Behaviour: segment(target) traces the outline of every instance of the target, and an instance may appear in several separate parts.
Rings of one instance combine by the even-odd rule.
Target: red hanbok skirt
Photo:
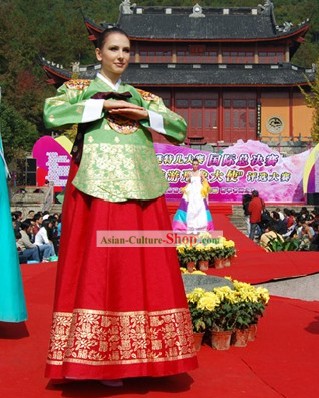
[[[175,247],[97,247],[96,231],[133,230],[172,230],[164,196],[148,201],[130,201],[123,203],[112,203],[84,194],[76,189],[71,183],[78,167],[72,163],[64,200],[62,224],[62,233],[60,246],[53,317],[46,370],[46,376],[52,379],[72,378],[77,379],[113,379],[146,376],[162,376],[182,373],[198,367],[194,348],[192,328]]]

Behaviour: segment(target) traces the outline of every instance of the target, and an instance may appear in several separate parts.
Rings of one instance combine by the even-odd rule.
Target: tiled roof
[[[306,70],[290,64],[262,65],[244,65],[196,64],[192,65],[186,64],[131,64],[123,76],[123,79],[133,85],[176,86],[278,86],[282,86],[286,85],[291,86],[307,83],[306,75],[310,81],[314,81],[314,72],[311,70]]]
[[[210,87],[223,86],[295,86],[301,84],[307,84],[307,77],[310,81],[314,81],[314,70],[295,66],[289,63],[281,63],[283,64],[265,65],[259,64],[245,65],[241,64],[237,65],[215,64],[131,64],[127,70],[123,75],[122,79],[130,84],[140,86],[206,86]],[[58,67],[43,59],[41,61],[46,72],[51,78],[56,76],[65,80],[71,79],[71,72]],[[99,69],[99,65],[92,65],[88,67],[81,67],[78,78],[93,79]]]
[[[159,7],[146,6],[140,7],[134,4],[127,6],[121,8],[117,25],[126,31],[131,38],[141,39],[166,40],[213,40],[217,41],[222,40],[271,40],[292,35],[300,31],[303,37],[309,28],[308,20],[301,23],[294,28],[290,23],[285,22],[282,26],[278,26],[275,20],[273,3],[266,0],[264,5],[260,4],[255,7],[220,8],[193,6],[195,7],[183,7],[157,6]],[[96,25],[98,31],[110,25],[108,23]],[[196,13],[196,8],[201,9]]]
[[[186,15],[145,14],[139,15],[134,14],[132,15],[121,15],[119,22],[119,26],[123,28],[131,38],[164,39],[184,40],[195,39],[203,40],[204,39],[214,39],[216,40],[229,39],[237,40],[242,39],[275,38],[278,34],[271,22],[269,16],[259,15],[208,15],[203,18],[191,18]]]
[[[253,8],[244,7],[230,8],[221,8],[203,7],[201,11],[194,16],[195,7],[173,7],[157,6],[159,7],[131,5],[120,12],[117,25],[126,31],[131,39],[148,40],[198,40],[225,41],[274,40],[289,36],[296,35],[304,36],[309,28],[309,19],[296,26],[286,22],[282,26],[278,26],[275,20],[273,4],[266,1],[265,5],[259,5]],[[96,23],[86,18],[86,22],[97,34],[110,25],[110,23]]]

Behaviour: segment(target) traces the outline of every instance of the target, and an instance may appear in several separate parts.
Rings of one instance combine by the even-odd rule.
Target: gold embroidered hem
[[[82,309],[78,309],[71,313],[56,312],[53,316],[50,344],[47,363],[53,365],[61,365],[65,362],[92,365],[112,365],[146,363],[151,363],[184,359],[194,357],[193,334],[190,322],[188,309],[178,309],[150,312],[143,311],[135,312],[112,312]]]
[[[81,161],[80,167],[72,183],[79,190],[91,196],[112,202],[124,202],[130,199],[140,199],[145,200],[157,198],[165,193],[168,187],[168,184],[161,169],[159,168],[153,146],[149,147],[140,145],[114,145],[106,143],[89,143],[85,145]]]

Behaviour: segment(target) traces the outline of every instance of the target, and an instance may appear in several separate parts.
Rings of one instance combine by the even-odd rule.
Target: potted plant
[[[208,270],[209,262],[212,259],[212,255],[210,247],[208,245],[204,245],[200,243],[195,246],[195,249],[196,247],[198,266],[199,270],[204,271]]]
[[[233,329],[238,315],[237,302],[236,303],[235,291],[228,286],[221,287],[213,288],[213,293],[216,297],[216,301],[220,303],[213,309],[212,316],[211,329],[215,331],[232,331]]]
[[[184,244],[182,245],[178,245],[177,248],[178,259],[181,266],[185,267],[189,271],[191,272],[196,269],[196,264],[198,257],[198,253],[194,245]]]
[[[208,269],[209,264],[214,264],[215,268],[221,268],[224,266],[223,261],[227,258],[233,257],[236,251],[234,242],[223,237],[213,238],[211,234],[206,232],[198,235],[198,242],[191,244],[184,244],[176,246],[180,265],[189,269],[190,271],[196,268],[196,264],[200,270],[205,271]]]
[[[205,294],[205,290],[201,288],[195,288],[194,290],[186,295],[191,318],[194,336],[195,348],[197,350],[199,350],[207,327],[205,317],[205,311],[198,307],[198,302],[203,295]]]
[[[232,335],[234,345],[239,346],[243,346],[247,344],[248,333],[253,324],[256,331],[256,326],[259,319],[263,314],[269,300],[269,293],[267,289],[260,287],[255,287],[247,283],[235,281],[231,281],[233,287],[227,286],[217,287],[210,291],[200,288],[196,288],[186,295],[191,315],[194,333],[199,332],[203,334],[207,331],[210,331],[212,347],[219,350],[225,350],[229,348]]]
[[[300,247],[300,239],[293,237],[285,240],[281,237],[277,236],[279,237],[273,238],[275,237],[270,237],[268,242],[265,248],[265,250],[270,252],[287,251],[299,251]]]
[[[236,297],[238,314],[235,324],[235,330],[233,342],[237,346],[246,346],[248,341],[253,340],[252,335],[249,340],[249,332],[253,329],[256,333],[257,324],[260,317],[262,317],[269,299],[269,294],[268,290],[260,287],[256,288],[248,283],[233,281],[234,289],[236,293]]]
[[[235,256],[236,252],[235,245],[234,241],[230,240],[225,240],[224,243],[224,248],[225,260],[224,265],[226,266],[230,266],[231,264],[231,259]]]
[[[229,348],[231,336],[237,316],[237,307],[234,296],[234,290],[227,286],[214,288],[212,292],[207,292],[198,300],[198,307],[204,311],[204,317],[206,325],[210,329],[211,335],[211,344],[213,348],[220,350],[225,350]]]
[[[225,252],[224,242],[224,238],[221,237],[219,243],[213,244],[212,250],[214,258],[214,267],[218,269],[224,267],[224,262],[226,251]]]

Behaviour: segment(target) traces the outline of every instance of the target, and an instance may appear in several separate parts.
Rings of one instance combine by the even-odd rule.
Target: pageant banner
[[[193,149],[187,146],[177,146],[166,144],[154,144],[158,161],[170,186],[166,194],[167,200],[177,202],[181,199],[181,188],[186,185],[186,173],[190,171],[193,158],[197,158],[201,168],[204,172],[211,187],[209,198],[210,202],[241,202],[243,193],[249,193],[256,188],[267,203],[302,203],[306,201],[303,189],[303,179],[305,166],[311,150],[307,150],[299,154],[287,157],[283,157],[279,152],[258,141],[250,140],[246,142],[238,140],[236,144],[224,149],[218,153]],[[45,136],[37,141],[33,149],[33,157],[37,159],[38,168],[37,173],[37,184],[42,186],[45,180],[53,181],[56,190],[62,190],[66,183],[70,165],[70,154],[72,143],[67,138],[62,136],[55,139]],[[310,171],[313,164],[309,167],[309,187],[313,179]]]
[[[249,140],[245,142],[239,139],[236,144],[216,153],[192,149],[186,146],[175,146],[163,144],[155,144],[158,161],[170,185],[166,195],[169,201],[179,201],[181,197],[181,189],[186,183],[185,175],[191,170],[192,159],[196,157],[211,187],[209,198],[210,202],[241,202],[243,193],[249,193],[256,188],[267,203],[303,203],[305,199],[302,185],[304,166],[311,150],[308,150],[296,155],[284,157],[277,151],[258,141]]]

